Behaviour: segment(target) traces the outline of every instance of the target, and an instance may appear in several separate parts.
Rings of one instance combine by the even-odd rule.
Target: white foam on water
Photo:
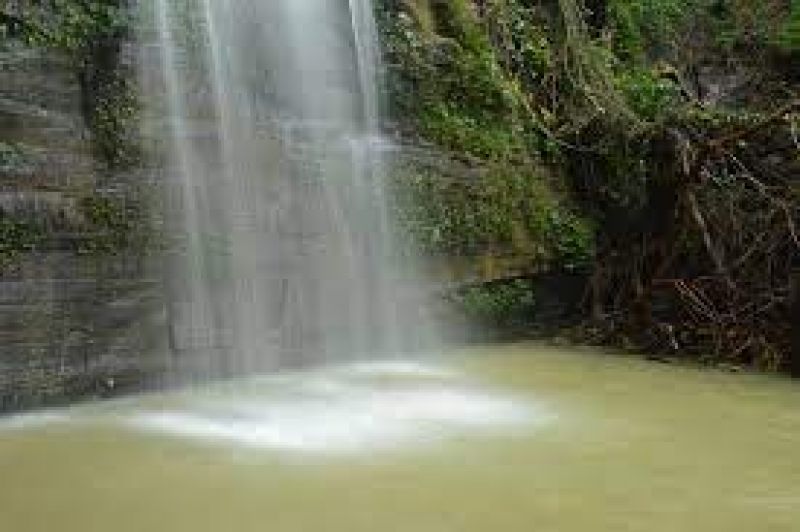
[[[300,391],[288,399],[279,396],[272,398],[217,398],[213,401],[194,401],[184,407],[135,414],[129,423],[137,429],[217,443],[294,452],[331,454],[394,449],[430,443],[464,431],[489,430],[545,422],[553,417],[542,408],[518,399],[453,383],[413,382],[389,386],[379,383],[349,383],[346,375],[339,373],[322,380],[317,375],[310,378],[318,384],[310,391],[302,392],[307,383],[303,376],[298,376],[297,387]],[[379,374],[404,373],[413,366],[384,366]]]
[[[439,367],[424,364],[420,362],[399,360],[395,361],[389,360],[384,361],[364,362],[348,365],[347,369],[359,374],[374,375],[380,375],[413,376],[439,378],[447,378],[454,377],[455,373],[447,369]]]

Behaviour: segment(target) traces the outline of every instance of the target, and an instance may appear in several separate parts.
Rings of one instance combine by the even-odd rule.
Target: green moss
[[[138,132],[141,109],[131,80],[124,73],[114,73],[98,92],[89,118],[92,135],[92,144],[96,157],[112,168],[132,168],[142,161],[142,148]]]
[[[395,214],[400,223],[402,233],[411,247],[435,255],[472,256],[486,254],[513,256],[526,256],[539,265],[551,264],[560,268],[571,268],[586,264],[592,252],[593,234],[590,225],[554,196],[547,183],[541,176],[512,167],[497,165],[476,180],[452,181],[434,173],[415,172],[412,168],[394,179]]]
[[[46,46],[70,53],[78,61],[88,45],[100,36],[114,35],[127,32],[132,22],[132,14],[126,2],[115,0],[78,1],[74,0],[51,0],[47,2],[21,2],[21,9],[23,26],[22,36],[31,46]]]
[[[83,116],[92,134],[91,140],[97,160],[113,168],[131,168],[140,161],[141,149],[137,138],[139,114],[135,88],[135,75],[120,64],[122,44],[131,33],[134,23],[134,11],[128,2],[120,0],[77,1],[73,0],[53,0],[49,2],[21,2],[21,38],[30,46],[54,50],[72,60],[76,74],[81,83]]]
[[[112,254],[131,249],[143,250],[150,242],[152,235],[149,229],[149,225],[144,217],[146,211],[143,206],[136,202],[120,197],[94,195],[83,198],[79,203],[79,210],[85,221],[85,226],[81,228],[77,251],[82,254],[90,254],[95,255]]]
[[[567,268],[586,262],[591,254],[593,234],[585,220],[574,214],[552,190],[552,185],[537,169],[536,159],[549,156],[555,151],[552,136],[548,136],[545,124],[554,117],[545,104],[536,103],[550,100],[550,78],[557,62],[543,10],[516,0],[502,0],[486,3],[482,19],[477,18],[473,4],[464,0],[439,1],[424,18],[414,11],[381,10],[393,112],[419,137],[461,158],[468,157],[481,176],[475,181],[449,179],[441,175],[414,168],[404,169],[395,183],[398,212],[406,236],[418,248],[432,254],[474,255],[483,253],[524,256],[537,263],[556,263]]]
[[[434,141],[439,145],[451,151],[465,153],[487,159],[507,159],[519,154],[523,151],[519,135],[508,125],[498,121],[465,113],[458,105],[441,104],[431,105],[421,117],[420,131],[429,139]]]
[[[532,83],[541,78],[541,73],[550,60],[546,39],[529,24],[519,24],[508,31],[525,30],[525,40],[515,33],[516,43],[509,43],[508,54],[498,52],[485,28],[474,15],[471,8],[464,0],[454,0],[440,5],[435,14],[435,34],[423,29],[409,13],[402,11],[393,16],[384,13],[383,28],[388,67],[390,95],[394,115],[403,117],[425,139],[451,151],[469,154],[483,159],[500,160],[523,156],[537,139],[536,128],[530,124],[519,80],[509,69],[511,64],[522,65],[528,57],[536,62],[536,67],[525,72],[526,79]],[[513,24],[504,18],[504,24]]]
[[[19,259],[23,254],[36,250],[43,242],[45,238],[45,229],[40,225],[31,220],[19,219],[9,216],[0,214],[0,270],[9,266]]]

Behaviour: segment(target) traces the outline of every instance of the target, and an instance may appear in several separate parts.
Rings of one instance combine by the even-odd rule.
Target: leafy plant
[[[493,283],[468,287],[452,296],[455,302],[468,317],[488,325],[508,325],[515,321],[524,320],[526,315],[530,313],[536,302],[536,294],[532,280],[517,279],[506,283]]]
[[[679,89],[673,80],[657,75],[653,70],[638,68],[629,68],[620,71],[615,78],[618,87],[625,97],[632,110],[642,119],[653,121],[661,117],[668,111],[673,110],[675,105],[680,104],[680,93]]]

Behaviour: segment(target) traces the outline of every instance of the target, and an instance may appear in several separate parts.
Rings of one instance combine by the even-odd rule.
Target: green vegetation
[[[100,39],[109,38],[126,33],[130,26],[129,12],[124,3],[119,0],[86,1],[64,0],[53,0],[47,3],[37,2],[17,2],[19,5],[14,14],[8,13],[8,17],[15,16],[19,22],[17,31],[30,45],[52,47],[72,53],[77,61],[81,61],[81,56]],[[5,26],[11,26],[11,19],[7,19]]]
[[[537,296],[534,283],[525,279],[514,279],[509,282],[500,284],[496,286],[488,285],[482,285],[468,286],[462,290],[456,292],[450,297],[456,305],[460,306],[468,317],[481,324],[499,328],[508,329],[512,327],[529,326],[531,319],[530,314],[535,305]]]
[[[789,15],[783,23],[777,40],[779,45],[785,50],[791,52],[795,52],[800,51],[800,1],[796,0],[791,0]]]
[[[112,198],[102,190],[105,179],[138,166],[142,160],[139,138],[139,104],[136,92],[136,76],[124,54],[124,47],[132,32],[133,16],[128,2],[117,0],[86,1],[53,0],[49,2],[20,1],[0,9],[0,40],[10,41],[66,59],[74,74],[80,95],[80,113],[90,134],[91,148],[98,167],[97,191],[88,191],[81,187],[58,189],[65,197],[78,198],[77,212],[65,217],[63,213],[37,213],[35,221],[17,220],[15,213],[0,213],[3,225],[0,234],[0,268],[11,266],[24,254],[37,249],[66,246],[80,253],[102,254],[113,253],[143,245],[148,240],[145,204],[120,198]],[[36,166],[29,158],[24,146],[11,143],[0,143],[0,172],[13,176],[22,171],[34,178],[28,186],[40,186]],[[138,186],[125,193],[134,196],[142,195]]]
[[[517,94],[500,65],[487,38],[467,11],[464,3],[455,2],[448,4],[442,19],[449,23],[442,28],[442,34],[418,28],[412,17],[404,12],[395,17],[385,12],[386,50],[392,66],[388,83],[395,115],[412,117],[414,129],[426,138],[445,148],[485,159],[498,160],[524,156],[526,152],[524,124],[519,119],[522,107]],[[414,16],[429,19],[433,15],[416,12]]]
[[[96,255],[117,253],[121,250],[130,249],[144,250],[153,236],[143,215],[146,210],[142,205],[123,197],[94,195],[83,198],[79,203],[79,211],[84,223],[80,232],[82,236],[77,243],[77,251],[82,254],[91,254]]]
[[[553,172],[542,164],[544,158],[554,156],[558,150],[546,125],[553,115],[547,107],[535,107],[528,90],[541,91],[550,81],[554,59],[552,44],[538,12],[515,1],[488,5],[485,19],[477,18],[469,2],[415,2],[409,9],[395,12],[388,8],[380,11],[388,66],[388,87],[394,115],[408,118],[400,127],[418,140],[429,143],[461,160],[473,178],[449,177],[410,165],[400,169],[397,186],[404,226],[419,248],[435,254],[476,255],[524,255],[540,266],[576,268],[586,263],[592,252],[590,223],[576,214],[569,201],[554,185]]]
[[[498,256],[525,256],[541,266],[551,264],[558,267],[577,268],[588,264],[592,250],[592,233],[587,221],[566,210],[559,203],[542,177],[508,165],[500,165],[488,168],[470,181],[458,180],[409,168],[396,179],[394,196],[398,202],[396,216],[400,221],[403,236],[410,238],[413,249],[436,255],[465,256],[478,256],[486,253]]]
[[[34,250],[41,244],[45,237],[45,233],[44,228],[40,227],[34,222],[27,220],[20,220],[4,216],[0,216],[0,270],[4,269],[15,262],[23,254]]]
[[[53,0],[46,3],[22,0],[6,11],[0,9],[0,38],[22,40],[30,46],[47,48],[65,55],[72,61],[81,88],[82,112],[92,135],[93,145],[98,159],[114,169],[136,166],[140,159],[140,148],[135,133],[138,127],[138,105],[134,85],[135,75],[124,67],[121,55],[123,44],[131,32],[133,19],[128,3],[121,0],[80,1],[72,0]]]
[[[788,295],[790,264],[797,253],[798,191],[792,180],[798,169],[796,122],[797,69],[796,34],[800,3],[758,0],[569,0],[524,2],[520,0],[385,2],[380,10],[385,34],[389,95],[401,134],[412,143],[429,143],[463,163],[468,179],[454,179],[437,170],[406,168],[397,179],[410,198],[407,225],[423,248],[435,253],[527,256],[533,270],[586,269],[591,296],[586,307],[593,339],[648,349],[664,348],[710,360],[752,364],[775,369],[786,365],[791,318]],[[505,313],[507,298],[529,299],[534,294],[492,283],[466,300],[479,313]]]

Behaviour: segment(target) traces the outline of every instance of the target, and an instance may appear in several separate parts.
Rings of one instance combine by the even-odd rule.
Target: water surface
[[[489,531],[793,531],[800,525],[800,388],[790,381],[768,376],[730,374],[649,363],[628,358],[521,345],[468,350],[431,361],[360,363],[230,382],[205,389],[152,396],[0,420],[0,464],[5,486],[0,503],[0,530],[17,532],[168,531],[484,532]]]

